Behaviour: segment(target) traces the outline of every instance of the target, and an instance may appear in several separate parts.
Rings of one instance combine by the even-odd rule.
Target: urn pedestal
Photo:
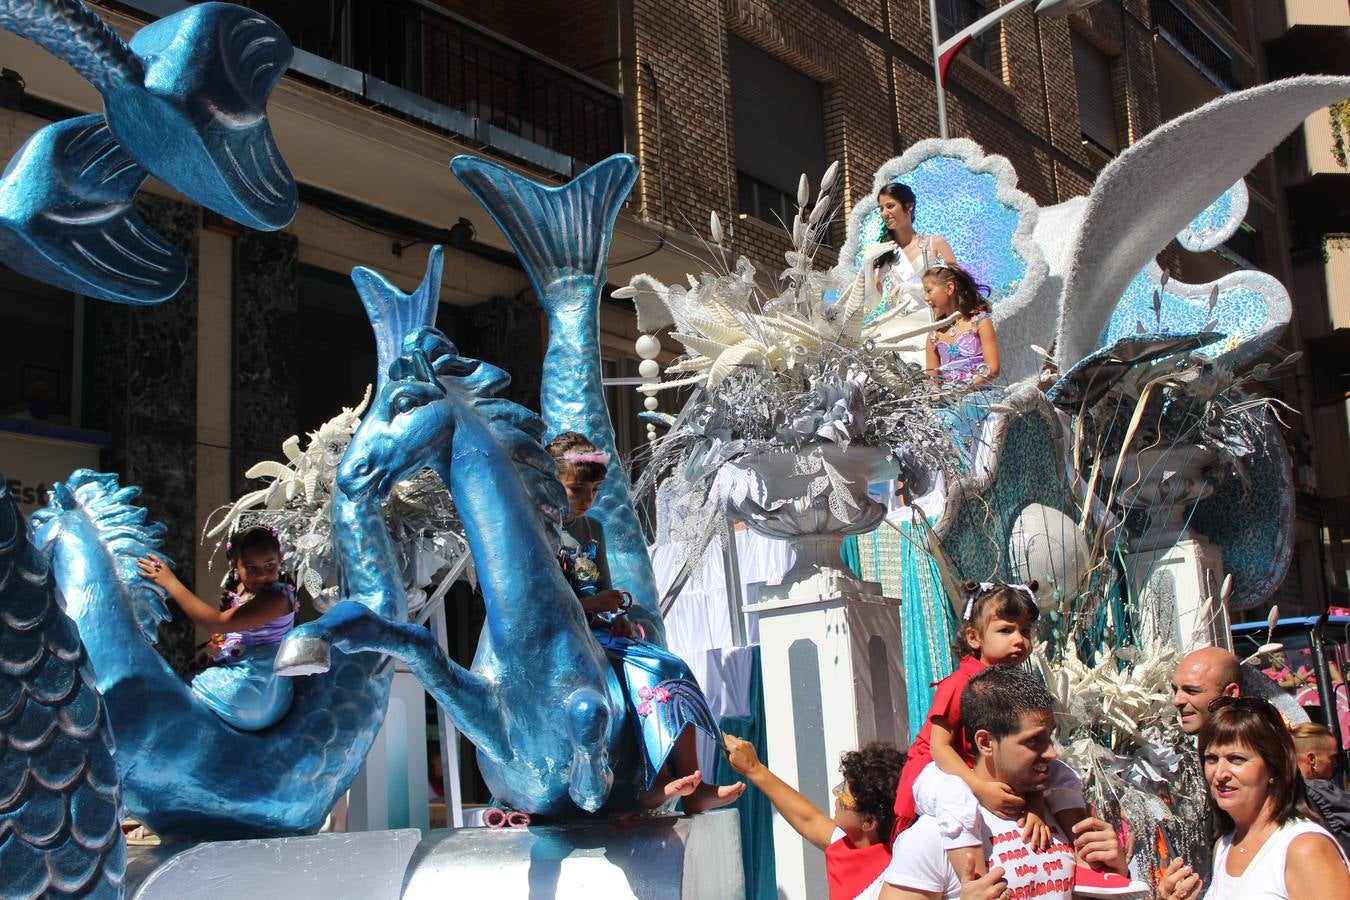
[[[875,594],[846,593],[824,598],[770,600],[747,607],[747,612],[758,623],[767,744],[772,749],[771,768],[821,809],[833,810],[831,788],[840,782],[839,755],[876,739],[903,746],[909,734],[898,601]],[[813,900],[827,895],[823,853],[800,837],[783,818],[775,812],[773,830],[779,900]]]

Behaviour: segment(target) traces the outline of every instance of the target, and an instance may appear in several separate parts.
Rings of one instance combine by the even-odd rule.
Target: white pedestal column
[[[898,607],[900,601],[875,595],[850,593],[824,598],[776,599],[746,608],[758,626],[770,767],[821,809],[833,809],[832,787],[841,781],[838,765],[840,755],[875,739],[900,744],[908,733]],[[779,900],[812,900],[827,895],[823,853],[804,840],[776,813],[773,827]]]
[[[1231,649],[1228,611],[1218,595],[1224,578],[1222,551],[1206,540],[1188,539],[1176,542],[1173,546],[1135,553],[1132,557],[1136,581],[1135,594],[1139,599],[1140,621],[1145,634],[1156,634],[1172,640],[1182,652],[1201,646],[1216,645]]]

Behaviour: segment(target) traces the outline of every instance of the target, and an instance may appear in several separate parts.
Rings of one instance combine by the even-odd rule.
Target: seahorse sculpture
[[[632,155],[616,154],[595,165],[566,185],[549,188],[484,159],[461,155],[452,160],[451,169],[492,216],[517,253],[548,317],[549,335],[542,375],[540,407],[549,437],[565,431],[580,431],[611,457],[608,474],[589,513],[604,526],[607,557],[613,583],[632,594],[635,603],[628,616],[643,626],[648,641],[664,647],[665,631],[646,541],[631,498],[628,477],[616,451],[614,433],[603,391],[599,329],[599,309],[614,221],[636,178],[638,165]]]
[[[51,503],[34,515],[38,542],[47,554],[88,653],[117,738],[116,753],[127,809],[162,837],[180,839],[222,839],[313,833],[356,775],[384,717],[391,678],[372,657],[342,657],[326,675],[297,682],[290,709],[276,725],[258,732],[234,729],[203,703],[154,650],[155,628],[169,614],[157,589],[137,574],[135,560],[158,547],[161,525],[146,523],[146,511],[132,504],[138,489],[120,487],[116,475],[79,470],[53,488]],[[404,593],[378,501],[372,506],[342,497],[334,499],[334,531],[346,595],[387,617],[405,617]]]
[[[556,559],[566,498],[553,462],[540,445],[545,425],[531,411],[497,396],[510,377],[497,367],[463,358],[441,333],[425,326],[411,331],[351,442],[337,475],[338,492],[355,502],[378,505],[397,481],[430,466],[448,485],[467,534],[488,615],[471,670],[447,659],[428,632],[347,602],[291,633],[277,655],[278,671],[300,674],[325,668],[331,647],[343,655],[372,650],[405,661],[476,747],[482,776],[499,802],[524,812],[557,816],[634,807],[655,778],[682,729],[691,724],[715,735],[717,727],[691,674],[679,659],[635,641],[620,667],[613,666],[587,626],[582,610]]]
[[[113,758],[113,737],[77,627],[61,608],[56,583],[47,560],[36,549],[15,501],[7,491],[0,491],[0,897],[87,897],[104,900],[120,897],[127,858],[121,825],[119,777]]]
[[[9,0],[0,4],[0,27],[37,43],[71,66],[103,95],[105,114],[79,117],[41,128],[17,153],[0,181],[0,246],[8,263],[31,277],[93,297],[127,303],[157,303],[174,295],[183,283],[187,266],[179,252],[151,230],[136,212],[133,199],[149,174],[203,205],[254,229],[276,230],[289,223],[299,205],[297,187],[273,139],[265,108],[267,99],[289,64],[294,49],[283,31],[262,14],[228,3],[200,3],[145,26],[127,43],[79,0]]]

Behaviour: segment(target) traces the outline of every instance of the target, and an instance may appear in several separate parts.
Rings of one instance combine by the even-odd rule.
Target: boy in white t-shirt
[[[974,771],[977,778],[1005,783],[1021,795],[1045,790],[1056,755],[1053,745],[1053,700],[1038,677],[1019,669],[995,665],[973,677],[962,696],[962,715],[977,755]],[[988,867],[1002,868],[1008,897],[1069,900],[1074,890],[1075,848],[1087,863],[1114,872],[1115,889],[1094,890],[1094,896],[1135,894],[1148,888],[1127,879],[1124,859],[1114,828],[1092,816],[1075,827],[1074,843],[1056,829],[1049,849],[1037,852],[1022,839],[1022,827],[981,807],[977,824]],[[887,883],[880,900],[956,900],[963,888],[948,860],[938,818],[923,815],[911,828],[903,832],[893,848],[892,859],[882,878]]]

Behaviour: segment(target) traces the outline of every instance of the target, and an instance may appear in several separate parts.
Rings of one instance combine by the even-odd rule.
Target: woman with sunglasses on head
[[[1350,862],[1308,804],[1291,737],[1279,713],[1262,699],[1221,696],[1210,704],[1211,716],[1198,735],[1198,753],[1209,790],[1209,800],[1220,835],[1215,847],[1211,883],[1206,887],[1182,860],[1173,860],[1159,885],[1161,900],[1307,900],[1350,897]]]

